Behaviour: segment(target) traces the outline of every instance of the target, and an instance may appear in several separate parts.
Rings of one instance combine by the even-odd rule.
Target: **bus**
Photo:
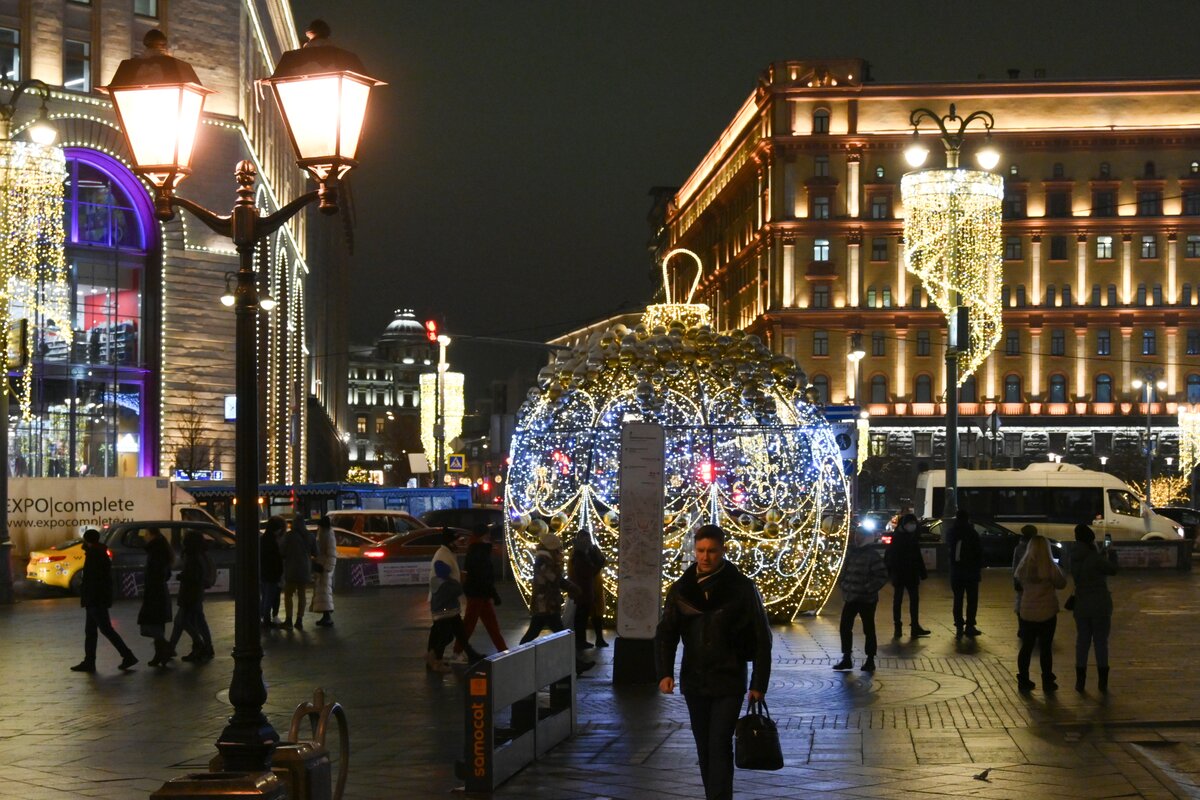
[[[472,507],[471,486],[432,488],[385,487],[369,484],[329,482],[299,485],[259,485],[259,519],[261,525],[272,515],[298,515],[303,519],[315,521],[328,511],[348,509],[372,509],[405,511],[417,517],[430,510]],[[235,488],[233,483],[206,481],[177,481],[176,483],[195,499],[195,504],[206,511],[220,524],[235,531]]]
[[[1034,524],[1040,534],[1065,541],[1073,540],[1075,525],[1082,523],[1090,525],[1099,537],[1109,536],[1118,541],[1156,540],[1175,540],[1184,538],[1183,529],[1172,521],[1146,508],[1125,483],[1109,473],[1086,470],[1072,464],[1034,463],[1021,470],[959,470],[958,475],[958,505],[975,517],[990,519],[1014,529],[1026,524]],[[932,470],[918,475],[915,508],[925,518],[941,516],[945,501],[945,470]]]

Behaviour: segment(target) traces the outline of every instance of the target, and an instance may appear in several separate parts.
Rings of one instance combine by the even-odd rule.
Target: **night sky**
[[[1049,78],[1200,76],[1195,31],[1200,28],[1200,1],[1170,0],[1139,4],[1121,0],[1019,0],[971,2],[693,2],[646,0],[601,3],[362,0],[294,1],[300,28],[316,16],[327,20],[339,45],[357,52],[372,75],[389,83],[372,101],[366,138],[353,179],[358,215],[351,335],[353,344],[371,344],[400,307],[413,307],[420,318],[438,318],[445,333],[542,340],[621,310],[644,307],[656,287],[646,247],[651,186],[682,184],[755,86],[758,74],[773,60],[862,56],[879,82],[1002,79],[1008,68],[1021,68],[1023,78],[1044,67]],[[487,394],[488,381],[508,376],[516,366],[544,363],[540,351],[467,342],[451,345],[451,364],[467,373],[467,403]]]

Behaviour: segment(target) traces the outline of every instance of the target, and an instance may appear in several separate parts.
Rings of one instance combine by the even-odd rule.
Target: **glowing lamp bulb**
[[[989,143],[976,154],[977,163],[985,170],[993,170],[997,165],[1000,158],[1000,154],[998,150]]]
[[[914,131],[912,143],[904,150],[904,156],[907,163],[913,168],[917,168],[923,165],[929,153],[928,148],[921,144],[916,131]]]

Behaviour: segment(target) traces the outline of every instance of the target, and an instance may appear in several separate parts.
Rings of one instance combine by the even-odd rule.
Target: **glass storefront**
[[[149,204],[143,189],[121,163],[94,151],[67,148],[69,177],[64,196],[66,259],[69,267],[70,335],[64,335],[62,320],[34,319],[34,350],[31,354],[31,415],[23,420],[18,402],[10,404],[10,474],[23,476],[135,476],[153,473],[143,448],[152,415],[146,413],[146,385],[150,376],[146,347],[143,341],[147,252],[153,236]]]

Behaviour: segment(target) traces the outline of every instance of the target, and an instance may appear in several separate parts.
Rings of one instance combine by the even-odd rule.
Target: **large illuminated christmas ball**
[[[662,544],[664,589],[692,563],[693,532],[702,524],[718,524],[727,532],[726,557],[754,579],[774,620],[790,620],[799,612],[818,612],[833,589],[847,543],[848,491],[838,446],[821,410],[805,398],[806,376],[791,358],[772,353],[759,337],[736,330],[722,333],[711,328],[708,306],[694,304],[653,305],[636,328],[616,324],[544,369],[518,414],[506,491],[507,546],[518,584],[527,601],[537,537],[549,530],[561,536],[568,554],[580,532],[592,535],[609,559],[602,578],[610,597],[616,597],[620,502],[619,467],[622,424],[631,421],[658,423],[665,431],[665,512]]]

